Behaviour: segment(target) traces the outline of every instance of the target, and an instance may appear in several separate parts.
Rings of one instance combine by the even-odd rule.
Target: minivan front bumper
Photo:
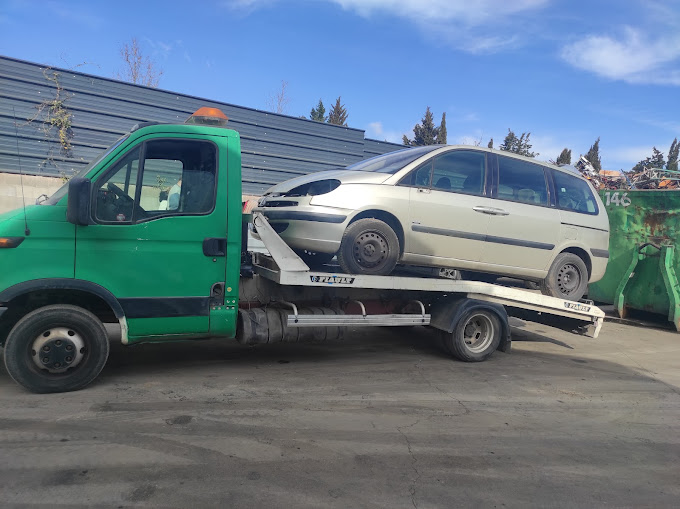
[[[293,249],[320,253],[335,254],[338,250],[345,230],[349,221],[349,210],[308,205],[292,207],[256,208],[252,211],[262,213],[282,239]],[[256,237],[257,232],[253,232]]]

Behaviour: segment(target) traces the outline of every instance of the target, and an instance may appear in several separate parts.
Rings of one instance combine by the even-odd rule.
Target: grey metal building
[[[271,185],[300,175],[351,164],[365,158],[403,148],[402,145],[364,138],[364,130],[326,124],[119,81],[0,56],[0,172],[18,173],[21,168],[25,174],[53,176],[69,175],[81,168],[139,121],[182,122],[202,105],[220,108],[229,118],[229,127],[239,132],[242,141],[243,189],[244,194],[260,194]],[[64,150],[58,136],[58,128],[52,127],[46,135],[50,105],[62,106],[70,117],[70,150]]]

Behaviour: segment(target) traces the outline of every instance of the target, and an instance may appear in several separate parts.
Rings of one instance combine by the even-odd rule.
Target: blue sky
[[[492,137],[497,148],[510,127],[518,134],[528,130],[539,159],[555,159],[563,147],[571,148],[574,157],[586,152],[598,136],[604,169],[628,169],[656,147],[666,154],[673,139],[680,136],[680,0],[573,0],[223,0],[109,2],[87,1],[33,1],[3,0],[0,4],[0,54],[59,67],[75,67],[84,72],[111,77],[121,68],[120,47],[134,37],[164,71],[159,88],[265,110],[269,99],[287,81],[287,114],[306,117],[321,97],[328,110],[340,94],[349,114],[348,125],[365,130],[367,137],[399,142],[420,120],[429,105],[437,121],[447,112],[448,143],[486,144]]]

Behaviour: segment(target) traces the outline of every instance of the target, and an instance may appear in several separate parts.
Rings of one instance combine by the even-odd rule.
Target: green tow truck
[[[16,382],[33,392],[58,392],[82,389],[99,375],[109,356],[109,340],[105,323],[119,324],[123,344],[216,338],[235,339],[244,344],[331,339],[339,339],[348,326],[430,326],[439,330],[442,346],[462,361],[482,361],[498,349],[508,352],[511,342],[507,314],[520,316],[597,337],[604,314],[590,302],[577,303],[499,285],[416,275],[369,276],[342,274],[332,265],[313,272],[281,239],[260,213],[243,219],[242,208],[240,139],[238,133],[225,127],[227,117],[217,109],[201,108],[183,124],[140,123],[53,195],[37,204],[0,215],[0,339],[7,371]],[[247,221],[253,222],[266,248],[265,254],[247,251]]]

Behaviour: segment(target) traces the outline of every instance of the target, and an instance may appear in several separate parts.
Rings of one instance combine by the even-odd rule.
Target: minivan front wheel
[[[353,274],[380,275],[389,275],[395,267],[399,257],[400,249],[398,237],[392,228],[384,222],[374,218],[364,218],[350,224],[344,233],[339,251],[337,255],[338,261],[343,271]]]
[[[546,277],[540,284],[540,289],[543,294],[569,300],[577,301],[582,298],[586,292],[589,278],[587,268],[583,260],[578,256],[572,253],[561,253],[556,258],[550,268]]]

